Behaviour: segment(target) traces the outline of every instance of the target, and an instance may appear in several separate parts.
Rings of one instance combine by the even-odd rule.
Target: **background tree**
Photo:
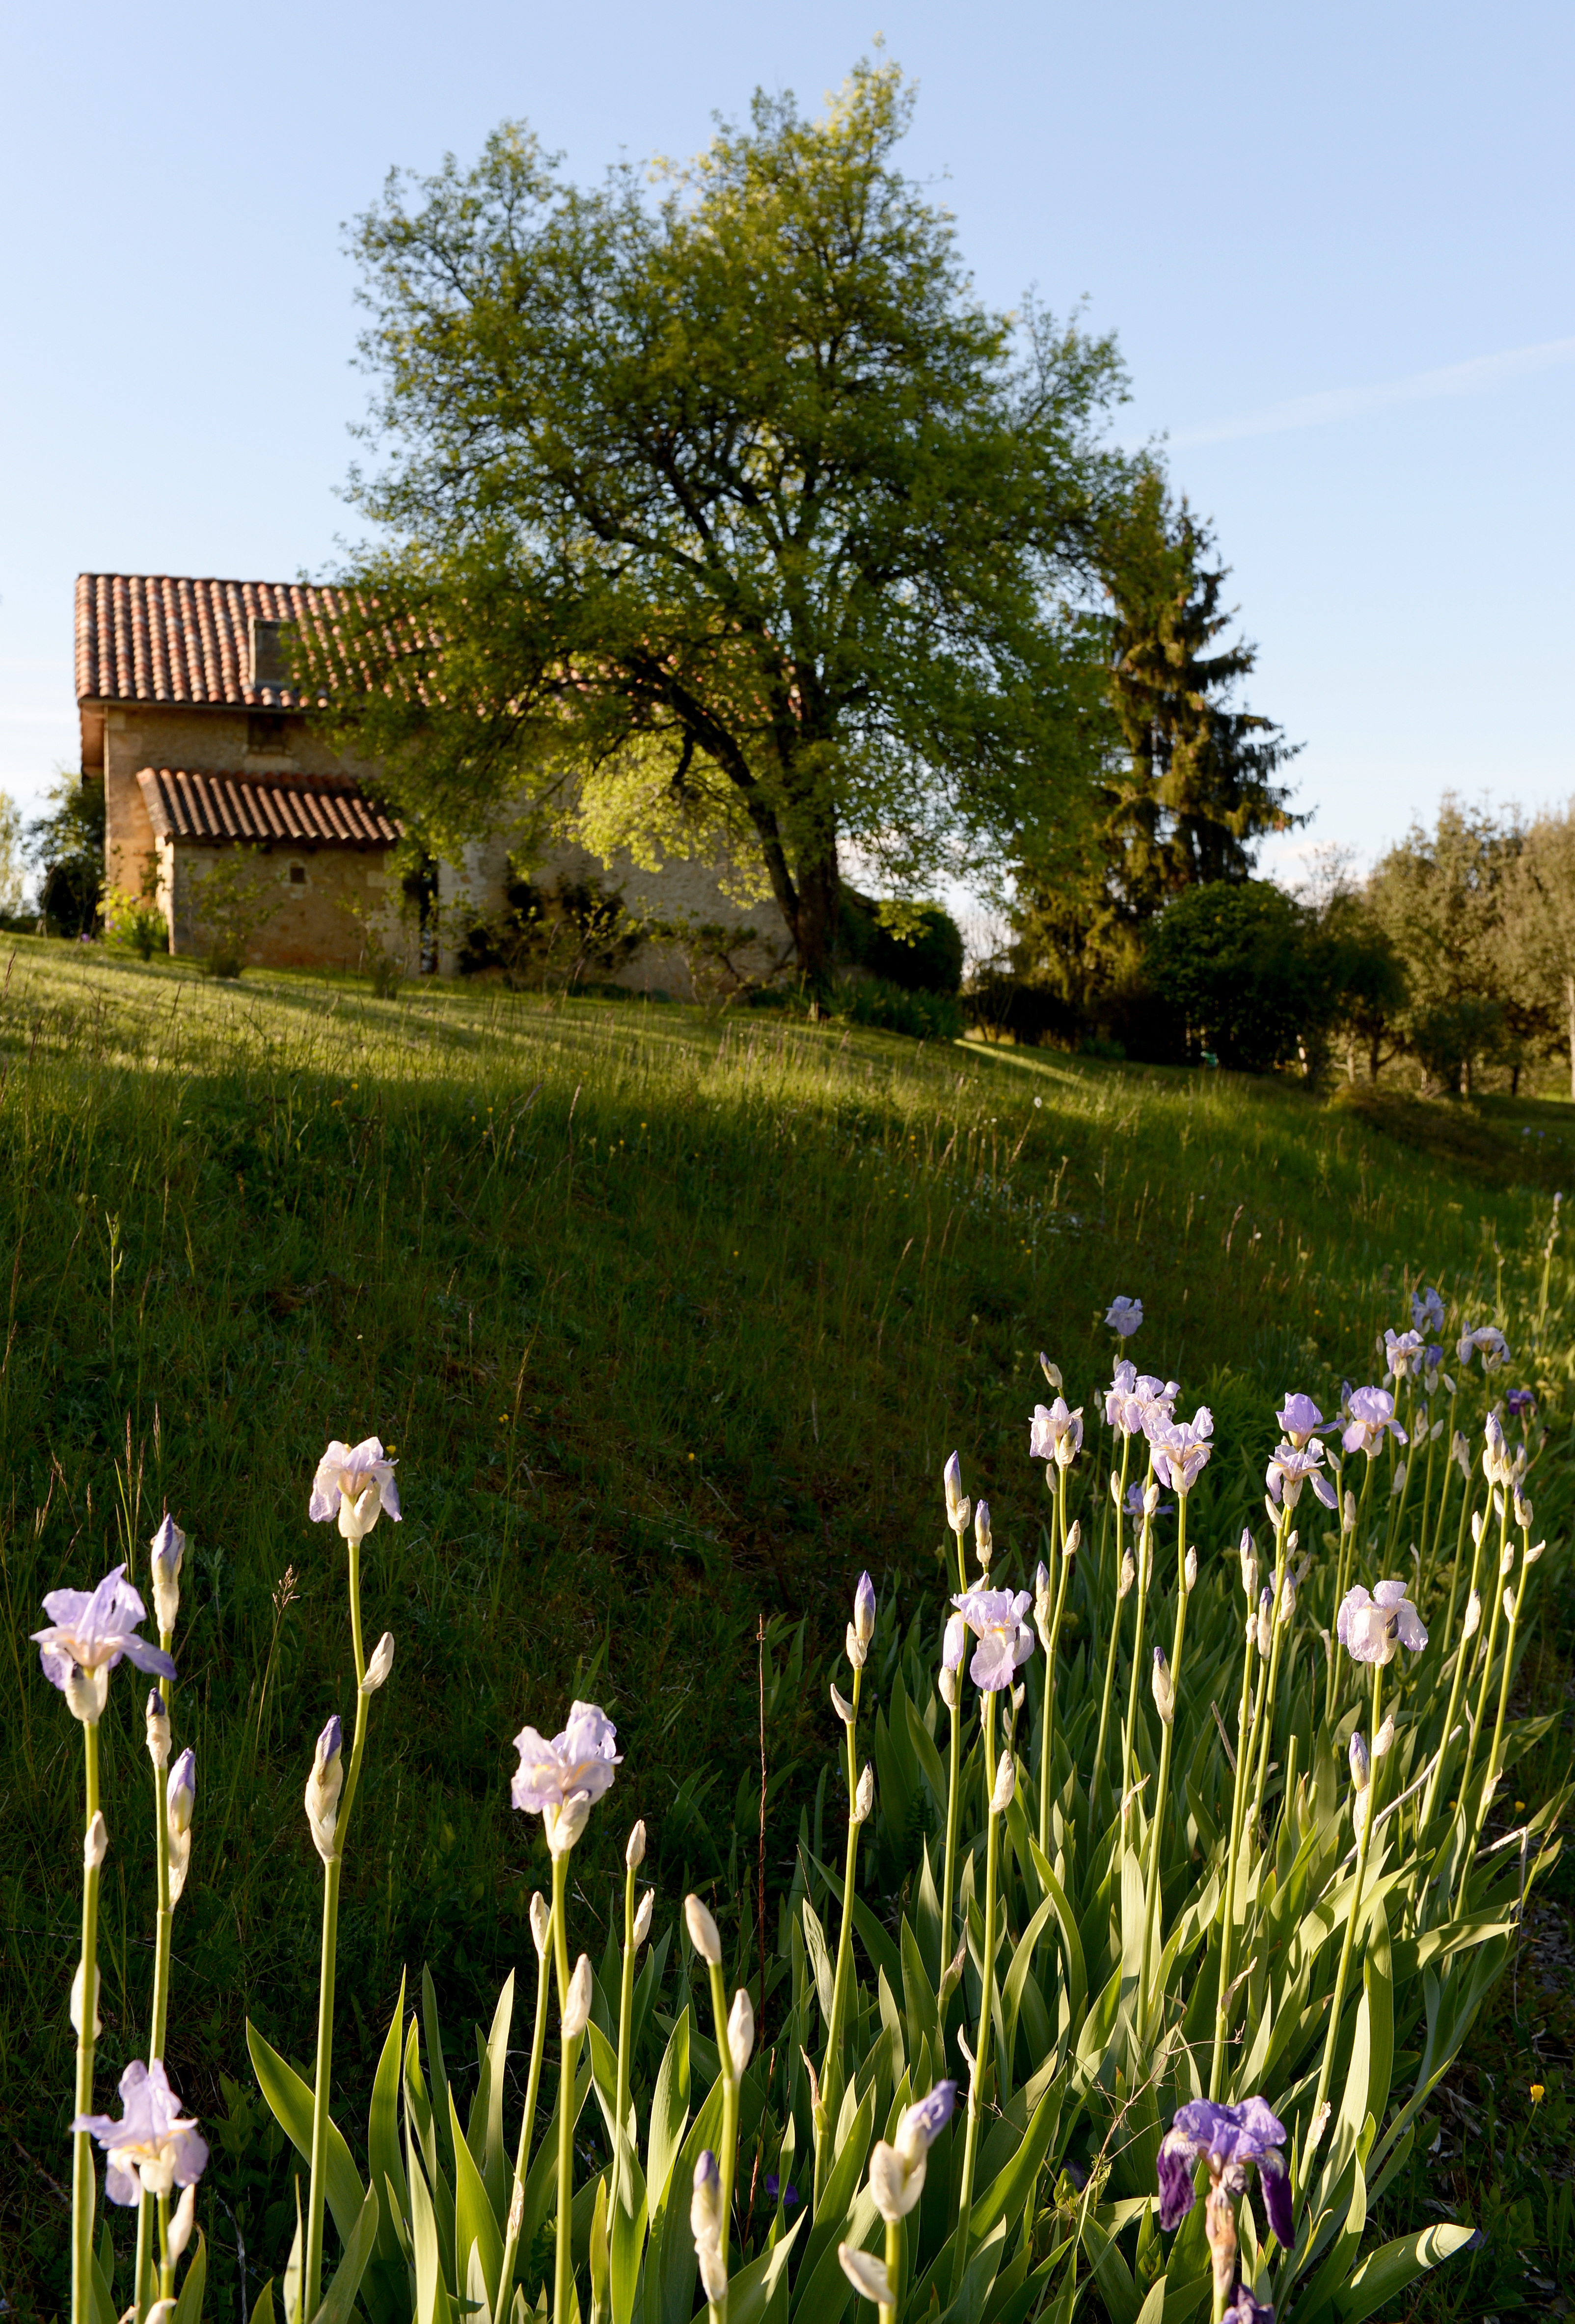
[[[50,810],[27,826],[26,854],[40,874],[39,904],[49,924],[61,936],[72,936],[93,933],[104,890],[106,815],[103,780],[62,770],[49,788]]]
[[[1367,909],[1405,968],[1409,995],[1402,1022],[1406,1040],[1430,1077],[1469,1093],[1478,1065],[1504,1057],[1515,1074],[1540,1021],[1513,995],[1505,941],[1506,879],[1523,848],[1524,835],[1516,810],[1467,809],[1453,794],[1445,794],[1432,834],[1414,824],[1405,839],[1380,860],[1366,887]]]
[[[1571,1095],[1575,1100],[1575,813],[1568,807],[1563,813],[1538,816],[1524,832],[1521,847],[1505,867],[1502,886],[1503,957],[1514,1001],[1523,1013],[1561,1028],[1568,1047]]]
[[[1146,956],[1153,988],[1185,1015],[1193,1040],[1213,1053],[1222,1065],[1257,1073],[1298,1058],[1310,1078],[1317,1074],[1340,1002],[1340,958],[1312,912],[1271,881],[1212,881],[1191,888],[1166,908],[1153,928]]]
[[[1109,604],[1106,745],[1092,827],[1053,828],[1048,847],[1031,827],[1022,835],[1016,920],[1022,972],[1091,1005],[1132,983],[1145,933],[1168,901],[1195,886],[1248,880],[1261,838],[1301,823],[1277,775],[1296,752],[1273,721],[1235,705],[1236,690],[1256,666],[1256,650],[1248,641],[1222,642],[1235,617],[1220,603],[1229,570],[1217,563],[1211,529],[1171,500],[1162,471],[1146,461],[1129,493],[1105,501],[1100,533],[1101,567]]]
[[[1123,383],[1113,345],[1027,310],[1015,324],[972,296],[949,220],[894,163],[913,97],[891,65],[861,65],[819,120],[803,119],[790,97],[756,97],[748,127],[727,129],[655,199],[627,168],[590,191],[565,185],[526,127],[500,128],[474,170],[392,181],[355,236],[373,319],[363,348],[382,385],[373,420],[387,457],[353,493],[392,542],[357,559],[339,632],[304,640],[305,660],[386,766],[401,807],[446,844],[498,816],[523,787],[541,821],[637,853],[730,847],[776,896],[806,972],[824,973],[838,929],[838,843],[853,841],[901,893],[928,886],[937,862],[990,868],[1031,783],[1039,820],[1059,825],[1084,813],[1103,683],[1091,598],[1101,532],[1130,474],[1100,433]]]

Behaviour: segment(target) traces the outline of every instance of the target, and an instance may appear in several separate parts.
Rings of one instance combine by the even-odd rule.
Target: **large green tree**
[[[381,383],[372,426],[381,458],[352,488],[384,543],[356,560],[344,628],[315,649],[364,746],[383,755],[398,800],[439,841],[474,832],[519,797],[602,850],[728,849],[777,897],[806,972],[824,970],[837,929],[839,844],[852,843],[901,894],[994,860],[1030,788],[1051,823],[1084,816],[1102,715],[1101,629],[1091,610],[1101,535],[1130,476],[1101,432],[1123,382],[1113,344],[1027,310],[1013,319],[973,297],[948,217],[896,163],[913,96],[892,65],[861,65],[818,119],[765,95],[690,166],[572,187],[522,125],[497,131],[475,167],[391,184],[355,236],[373,319],[364,349]]]

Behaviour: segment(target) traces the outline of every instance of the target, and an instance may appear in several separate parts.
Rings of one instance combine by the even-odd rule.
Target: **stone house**
[[[292,624],[332,622],[338,594],[330,587],[174,576],[81,574],[77,583],[76,670],[84,776],[105,784],[106,885],[158,899],[174,954],[194,952],[204,945],[203,881],[250,849],[245,878],[257,888],[246,958],[266,967],[356,967],[373,944],[401,957],[402,966],[455,970],[468,927],[501,908],[510,874],[508,834],[493,833],[435,872],[440,943],[423,945],[416,914],[404,904],[392,856],[401,828],[380,802],[379,769],[331,748],[289,678],[286,636]],[[652,873],[622,858],[604,865],[579,847],[560,844],[530,868],[537,885],[594,878],[639,917],[758,932],[741,959],[755,973],[788,957],[787,928],[773,901],[741,908],[723,890],[727,867],[697,860],[670,861]],[[630,987],[686,995],[692,982],[681,950],[643,942],[614,973]]]

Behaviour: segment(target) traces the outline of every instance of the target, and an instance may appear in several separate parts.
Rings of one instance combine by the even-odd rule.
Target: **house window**
[[[252,712],[248,714],[247,750],[251,754],[289,755],[291,748],[290,722],[284,714]]]
[[[291,862],[289,868],[289,880],[291,886],[305,887],[307,881],[307,872],[305,864],[301,862]]]
[[[254,615],[248,620],[251,653],[251,683],[253,687],[288,687],[291,682],[288,635],[297,625],[292,622],[264,619]]]

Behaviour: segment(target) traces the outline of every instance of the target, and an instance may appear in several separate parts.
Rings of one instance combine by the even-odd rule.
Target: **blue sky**
[[[430,171],[448,149],[468,158],[498,118],[523,115],[582,177],[618,154],[688,153],[761,82],[815,103],[879,32],[921,89],[907,163],[951,205],[981,292],[1010,306],[1026,288],[1119,334],[1134,384],[1122,434],[1168,436],[1174,479],[1216,524],[1245,629],[1261,649],[1250,700],[1306,745],[1294,770],[1312,842],[1372,853],[1449,788],[1542,803],[1575,793],[1575,740],[1560,707],[1570,652],[1575,472],[1568,449],[1575,344],[1568,104],[1575,14],[1552,5],[1248,6],[902,5],[868,10],[812,0],[779,15],[697,1],[583,0],[573,9],[452,0],[442,9],[280,0],[264,11],[90,4],[70,10],[11,9],[0,148],[0,785],[31,804],[58,762],[75,764],[71,583],[80,567],[282,577],[327,564],[350,518],[337,499],[366,385],[353,367],[355,283],[341,230],[396,164]],[[1281,842],[1270,866],[1294,874],[1295,846]]]

